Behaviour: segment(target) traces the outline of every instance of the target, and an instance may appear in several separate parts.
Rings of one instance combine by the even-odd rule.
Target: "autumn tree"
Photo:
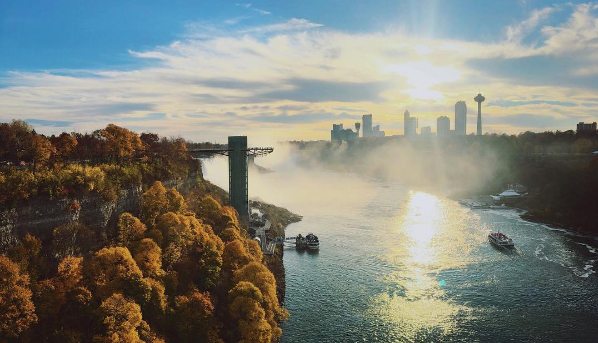
[[[134,259],[145,277],[149,277],[158,278],[164,276],[164,271],[162,268],[162,251],[155,241],[149,238],[144,238],[134,247]]]
[[[161,182],[157,181],[141,196],[141,217],[144,223],[151,227],[155,225],[156,218],[160,215],[166,212],[169,204],[166,195],[167,191]]]
[[[140,306],[133,301],[129,300],[119,293],[114,293],[103,301],[99,308],[101,315],[101,320],[105,332],[93,338],[95,342],[107,342],[114,343],[118,342],[129,343],[140,343],[142,342],[139,336],[138,329],[141,325],[142,321],[142,314]]]
[[[31,143],[31,153],[33,161],[33,169],[36,170],[41,166],[45,166],[53,155],[56,153],[56,149],[52,144],[45,136],[41,135],[33,135]]]
[[[218,335],[215,323],[214,313],[215,309],[210,294],[206,292],[201,292],[193,289],[186,295],[176,296],[174,304],[174,320],[177,337],[177,341],[184,342],[220,342],[221,340]]]
[[[87,271],[88,278],[90,278],[95,289],[94,293],[103,300],[118,291],[129,296],[134,296],[145,295],[146,288],[142,281],[142,273],[127,248],[123,247],[105,247],[95,253],[91,261],[90,267]]]
[[[246,281],[251,283],[259,289],[263,297],[263,301],[262,302],[265,313],[266,319],[272,328],[272,333],[273,337],[278,338],[282,332],[277,323],[286,318],[287,314],[285,310],[279,304],[276,292],[276,281],[273,274],[266,266],[259,262],[251,262],[234,273],[234,278],[236,282]]]
[[[143,144],[140,139],[138,134],[125,128],[120,127],[110,123],[106,128],[100,131],[100,135],[105,139],[109,157],[118,161],[133,158],[136,152],[140,152],[143,148]]]
[[[78,141],[74,135],[64,132],[57,137],[52,140],[53,145],[56,147],[56,153],[59,158],[63,160],[66,160],[70,158],[78,145]]]
[[[267,343],[274,342],[277,336],[273,334],[273,329],[266,317],[266,312],[263,307],[264,299],[260,289],[250,282],[244,281],[240,281],[228,294],[229,301],[228,314],[235,323],[234,327],[236,332],[238,342],[247,343]]]
[[[28,276],[20,271],[18,265],[13,262],[5,256],[0,255],[0,338],[5,339],[16,339],[26,330],[37,321],[37,317],[35,313],[35,307],[32,301],[32,293],[30,288]]]
[[[133,244],[141,240],[144,236],[146,229],[145,225],[137,218],[128,212],[123,212],[119,217],[117,225],[117,243],[122,246],[126,246],[129,247]]]

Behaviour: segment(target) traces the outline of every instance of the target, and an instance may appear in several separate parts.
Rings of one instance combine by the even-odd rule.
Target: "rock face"
[[[14,208],[0,211],[0,245],[10,244],[16,237],[31,233],[43,240],[50,238],[54,228],[77,219],[82,223],[103,236],[107,235],[105,231],[117,220],[118,215],[124,211],[136,213],[139,211],[139,201],[142,191],[141,187],[135,187],[128,189],[122,190],[115,201],[107,201],[98,194],[89,194],[77,199],[71,198],[62,199],[32,198],[27,204]],[[76,202],[77,208],[72,208]]]
[[[114,228],[119,215],[123,212],[130,212],[138,215],[140,203],[140,196],[143,192],[141,185],[121,190],[116,200],[108,201],[98,194],[92,193],[79,198],[51,199],[40,197],[30,199],[27,203],[16,208],[0,210],[0,248],[8,246],[15,242],[17,237],[30,233],[43,240],[50,239],[54,228],[67,223],[77,220],[96,232],[99,237],[106,237],[111,233],[107,232]],[[163,182],[166,187],[173,187],[179,189],[185,189],[191,185],[197,176],[193,176],[183,180],[168,180]]]

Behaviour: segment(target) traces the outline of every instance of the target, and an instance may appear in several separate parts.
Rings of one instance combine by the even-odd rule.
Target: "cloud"
[[[278,100],[286,100],[304,102],[327,102],[331,101],[350,102],[357,102],[366,101],[375,102],[381,100],[380,93],[386,88],[384,82],[340,82],[306,79],[292,79],[285,82],[289,89],[269,92],[259,95],[265,99]]]
[[[249,28],[242,31],[244,33],[261,33],[261,34],[277,32],[296,31],[302,31],[322,27],[322,24],[315,23],[303,18],[292,18],[287,21],[283,22]]]
[[[73,122],[67,121],[54,120],[34,119],[25,119],[26,122],[33,126],[38,127],[67,127],[72,126]]]
[[[345,120],[356,121],[361,121],[361,115],[354,115],[346,113],[340,113],[336,114],[332,113],[304,112],[291,115],[287,114],[264,114],[250,117],[251,119],[259,122],[292,124],[309,123],[314,123],[323,121],[334,122]]]
[[[476,107],[471,98],[480,91],[488,98],[484,111],[485,129],[497,131],[517,132],[527,127],[563,129],[574,127],[577,118],[588,118],[598,112],[597,79],[598,54],[595,5],[570,6],[571,15],[559,24],[555,22],[557,10],[538,10],[519,26],[510,28],[503,42],[481,42],[411,36],[400,29],[366,33],[342,32],[310,21],[296,18],[279,23],[237,29],[212,23],[188,23],[183,37],[168,44],[130,53],[139,63],[137,67],[126,69],[15,71],[2,76],[0,92],[0,118],[35,118],[43,131],[51,124],[84,131],[96,129],[110,122],[129,124],[165,135],[182,135],[191,139],[223,141],[228,134],[250,134],[274,140],[291,139],[327,138],[332,122],[343,122],[349,126],[364,113],[373,113],[375,120],[390,134],[402,134],[402,113],[406,108],[420,118],[420,126],[434,125],[438,115],[452,115],[455,101],[465,99],[470,108]],[[528,37],[540,37],[531,44]],[[580,46],[574,36],[584,42]]]

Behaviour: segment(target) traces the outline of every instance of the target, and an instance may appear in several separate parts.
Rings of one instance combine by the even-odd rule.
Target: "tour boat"
[[[488,236],[488,238],[490,242],[498,247],[513,248],[514,246],[513,240],[503,233],[499,232],[491,232]]]
[[[307,234],[305,238],[306,238],[307,244],[308,249],[315,250],[319,249],[319,241],[317,236],[312,233],[308,233],[310,234]]]

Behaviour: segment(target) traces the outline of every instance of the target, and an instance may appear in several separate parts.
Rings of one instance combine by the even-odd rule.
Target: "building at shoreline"
[[[438,137],[445,137],[450,135],[450,120],[448,116],[441,116],[437,118],[437,128],[436,132]]]
[[[372,125],[373,121],[372,114],[366,114],[362,116],[362,137],[369,137],[373,136],[373,129]]]
[[[404,113],[404,136],[409,137],[413,137],[417,135],[418,121],[419,120],[415,117],[411,117],[410,113],[407,109]]]
[[[465,101],[458,101],[455,105],[455,127],[454,131],[456,135],[466,135],[467,113],[467,107]]]
[[[352,129],[345,129],[342,124],[333,124],[333,127],[331,131],[331,142],[340,142],[344,141],[348,142],[352,142],[358,139],[358,133],[353,131]]]

